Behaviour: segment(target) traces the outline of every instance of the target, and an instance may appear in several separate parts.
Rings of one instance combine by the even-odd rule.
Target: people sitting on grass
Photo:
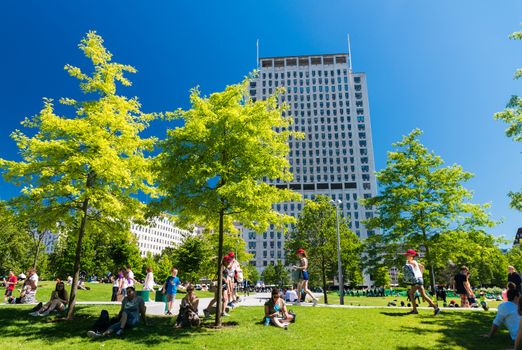
[[[519,301],[519,294],[514,283],[508,283],[507,297],[508,301],[499,304],[497,310],[497,314],[493,322],[489,333],[482,335],[485,337],[491,338],[497,333],[498,329],[504,325],[508,330],[511,337],[515,341],[515,348],[517,349],[520,344],[520,340],[517,334],[520,328]]]
[[[134,287],[127,287],[127,296],[122,301],[121,308],[117,318],[118,318],[118,322],[110,326],[103,334],[93,330],[87,332],[88,337],[98,337],[107,336],[113,333],[119,336],[124,335],[124,329],[129,329],[138,326],[140,323],[140,318],[144,326],[146,323],[146,307],[143,298],[137,296]]]
[[[280,296],[278,288],[274,288],[271,293],[271,297],[265,304],[265,319],[264,324],[267,325],[272,324],[278,327],[282,328],[287,329],[289,323],[294,320],[295,316],[289,313],[287,309],[284,300]]]
[[[68,294],[65,288],[64,281],[58,280],[56,284],[55,289],[51,294],[50,300],[40,308],[30,313],[31,316],[46,316],[50,314],[54,310],[60,311],[64,311],[66,306],[68,302]]]
[[[200,320],[198,314],[199,299],[194,292],[194,287],[189,284],[186,289],[187,294],[182,300],[180,304],[180,308],[178,316],[176,322],[176,328],[196,326],[199,326]]]
[[[9,276],[8,274],[7,281],[4,277],[4,283],[6,287],[6,290],[4,294],[4,303],[7,303],[9,298],[11,297],[17,283],[18,283],[18,279],[16,275],[15,275],[13,271],[9,271]]]

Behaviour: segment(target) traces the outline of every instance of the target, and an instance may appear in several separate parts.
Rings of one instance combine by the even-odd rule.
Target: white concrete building
[[[288,183],[277,180],[271,183],[281,188],[289,188],[301,193],[305,199],[312,199],[317,195],[327,195],[333,199],[342,201],[339,207],[341,215],[350,218],[350,228],[362,239],[375,233],[365,228],[361,221],[374,216],[374,209],[359,204],[360,199],[374,196],[376,192],[375,170],[366,75],[352,72],[348,54],[337,54],[260,58],[259,63],[259,76],[250,82],[250,95],[257,99],[264,99],[274,93],[277,88],[283,87],[287,92],[280,98],[280,103],[285,102],[290,106],[287,112],[294,120],[293,129],[305,133],[305,138],[301,140],[290,139],[290,148],[289,161],[295,179]],[[243,235],[250,253],[254,254],[255,258],[252,262],[261,270],[268,264],[273,264],[280,260],[284,261],[284,234],[272,229],[259,235],[244,229]],[[276,204],[276,210],[297,216],[303,207],[302,202]]]
[[[180,244],[185,236],[195,234],[192,232],[181,229],[175,226],[174,222],[168,219],[168,217],[164,217],[160,218],[155,218],[153,224],[145,226],[137,225],[135,224],[131,225],[131,232],[136,235],[140,252],[142,256],[145,256],[150,251],[153,255],[160,254],[162,250],[168,247],[174,247]]]

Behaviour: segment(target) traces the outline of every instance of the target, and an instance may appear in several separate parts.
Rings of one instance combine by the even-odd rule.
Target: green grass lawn
[[[301,307],[291,307],[297,314],[297,322],[291,325],[287,331],[273,327],[265,327],[259,323],[263,313],[262,307],[240,307],[232,311],[232,316],[224,319],[229,327],[219,330],[204,327],[188,330],[177,330],[173,328],[175,318],[162,316],[150,317],[148,326],[127,331],[123,338],[116,337],[100,340],[92,340],[86,337],[86,332],[96,319],[101,309],[108,309],[112,315],[117,312],[118,306],[78,306],[75,320],[52,323],[46,319],[28,316],[29,306],[0,306],[0,348],[9,349],[168,349],[334,349],[504,349],[512,345],[507,332],[502,330],[494,339],[483,339],[479,335],[488,331],[494,316],[494,312],[445,312],[434,318],[431,312],[422,310],[419,315],[405,315],[406,310],[390,309],[345,309]]]
[[[91,290],[78,290],[77,295],[77,301],[110,301],[112,294],[112,284],[90,283],[85,283]],[[38,301],[47,301],[55,287],[55,282],[51,281],[41,281],[38,286],[37,297]],[[213,293],[209,292],[196,291],[196,295],[201,298],[209,297],[213,297]],[[137,291],[142,290],[142,285],[136,285]],[[71,286],[66,286],[68,292],[70,292]],[[18,297],[18,292],[14,294]]]

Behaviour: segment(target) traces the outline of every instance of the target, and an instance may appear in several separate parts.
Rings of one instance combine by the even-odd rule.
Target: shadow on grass
[[[513,343],[508,333],[504,330],[500,332],[493,338],[484,338],[481,335],[489,332],[493,320],[495,316],[494,312],[443,312],[436,317],[431,314],[422,313],[418,315],[408,315],[413,318],[420,318],[420,323],[423,327],[417,327],[409,325],[404,325],[400,327],[400,331],[417,335],[429,334],[433,332],[441,333],[442,337],[438,340],[439,344],[438,349],[452,349],[456,347],[461,347],[467,349],[504,349],[512,347]],[[401,316],[405,316],[403,313],[381,312],[381,314],[392,317]],[[395,349],[412,349],[405,344],[403,347],[398,347]],[[427,348],[417,348],[418,349],[429,349]]]
[[[29,316],[30,307],[0,307],[0,334],[5,338],[11,337],[21,342],[39,340],[50,344],[63,342],[67,339],[75,338],[78,343],[93,341],[100,342],[109,342],[113,339],[121,339],[137,344],[151,345],[166,342],[177,344],[190,344],[193,337],[206,337],[216,331],[212,329],[213,320],[205,321],[201,327],[175,329],[176,317],[152,316],[147,317],[147,326],[139,326],[133,329],[126,331],[123,337],[114,336],[92,340],[86,336],[87,331],[91,329],[102,309],[107,309],[112,316],[119,312],[119,307],[105,307],[77,306],[74,320],[54,322],[52,316],[44,318]],[[225,322],[224,327],[237,327],[237,322]]]

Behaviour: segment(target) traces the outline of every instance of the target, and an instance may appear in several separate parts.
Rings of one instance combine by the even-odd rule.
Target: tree
[[[271,208],[274,203],[300,199],[297,193],[268,184],[263,179],[290,181],[292,177],[287,156],[289,151],[288,138],[301,137],[300,133],[289,130],[291,119],[282,115],[283,109],[277,105],[277,97],[273,96],[261,101],[253,101],[248,94],[248,78],[241,84],[229,86],[223,91],[203,98],[197,89],[192,90],[190,100],[193,108],[170,114],[170,118],[183,118],[184,126],[168,131],[168,138],[161,143],[162,150],[158,158],[159,187],[165,194],[162,207],[177,213],[180,225],[196,223],[218,232],[217,266],[218,286],[217,310],[221,307],[222,271],[220,264],[223,257],[223,243],[225,231],[234,232],[233,222],[239,223],[258,232],[265,231],[271,223],[280,228],[294,221],[292,217],[279,213]],[[221,326],[221,313],[216,313],[216,326]]]
[[[210,247],[201,237],[188,235],[184,238],[181,244],[173,249],[172,256],[173,264],[178,268],[180,277],[181,279],[190,281],[193,283],[198,283],[203,274],[201,274],[204,263],[210,255]]]
[[[278,260],[276,265],[274,265],[274,270],[275,274],[276,284],[281,287],[288,285],[290,281],[289,272],[285,266],[284,266],[280,260]]]
[[[505,131],[506,136],[512,138],[517,142],[522,142],[522,98],[516,95],[512,95],[504,111],[495,113],[494,118],[504,122],[509,125]],[[514,192],[512,191],[508,194],[511,200],[510,206],[522,212],[522,192]],[[510,39],[518,40],[522,40],[522,31],[511,33]],[[514,79],[519,79],[522,75],[522,68],[515,70]]]
[[[306,200],[305,205],[299,216],[296,230],[290,233],[285,245],[288,260],[296,262],[295,253],[296,249],[303,248],[308,252],[309,270],[311,276],[319,276],[323,290],[325,303],[328,303],[327,288],[327,282],[338,275],[337,234],[337,226],[336,207],[330,202],[330,198],[326,196],[318,196],[313,200]],[[339,230],[341,241],[341,258],[343,265],[343,276],[349,275],[352,279],[358,279],[356,271],[358,267],[360,272],[360,262],[361,244],[358,237],[350,230],[345,218],[339,217]],[[340,281],[340,286],[344,285],[344,281]]]
[[[271,264],[268,264],[265,268],[261,274],[261,280],[262,278],[264,284],[267,285],[273,285],[278,284],[278,278],[276,274],[275,266]]]
[[[254,285],[260,280],[260,276],[259,272],[255,266],[250,264],[246,264],[243,269],[244,277],[244,279],[250,282],[250,285]]]
[[[15,131],[12,136],[20,150],[23,160],[19,162],[0,159],[0,168],[4,169],[5,180],[24,186],[22,198],[27,197],[38,199],[37,205],[54,213],[64,227],[78,232],[75,250],[73,282],[69,300],[68,319],[72,319],[76,300],[77,281],[79,277],[83,239],[90,233],[86,230],[88,224],[111,227],[128,228],[131,220],[143,220],[145,206],[134,195],[140,193],[155,195],[154,180],[150,165],[152,160],[143,153],[153,150],[155,138],[142,138],[138,135],[145,129],[154,116],[140,111],[140,104],[136,98],[129,99],[116,93],[117,83],[127,86],[132,84],[123,74],[136,72],[133,67],[112,62],[112,54],[105,49],[102,38],[94,32],[89,32],[78,46],[92,63],[94,68],[90,76],[80,69],[67,64],[64,69],[73,77],[79,79],[81,90],[93,99],[80,102],[69,98],[60,99],[61,104],[75,108],[74,116],[66,117],[55,114],[53,100],[45,99],[43,108],[38,115],[23,122],[24,127],[36,129],[35,136],[26,136],[22,131]]]
[[[16,215],[16,213],[4,202],[0,200],[0,251],[2,252],[0,255],[0,274],[6,274],[9,270],[18,271],[25,267],[27,263],[25,258],[29,252],[27,242],[30,242],[30,238],[28,233]]]
[[[415,129],[401,141],[394,144],[396,151],[388,152],[387,167],[378,173],[377,178],[382,190],[378,196],[363,200],[364,205],[376,207],[378,212],[376,217],[368,219],[365,224],[368,229],[381,228],[383,233],[372,248],[382,248],[390,255],[395,255],[406,247],[413,247],[424,251],[429,269],[432,292],[434,292],[435,284],[433,249],[437,249],[435,242],[438,235],[451,230],[473,231],[477,227],[490,227],[494,225],[485,210],[488,207],[470,203],[473,194],[461,185],[472,178],[472,174],[464,171],[458,164],[442,168],[443,160],[421,144],[418,138],[422,133],[419,129]],[[380,254],[377,259],[383,259]]]
[[[375,268],[375,273],[372,275],[375,285],[381,287],[385,287],[390,285],[390,281],[391,281],[389,269],[385,266],[381,266],[376,269]]]

